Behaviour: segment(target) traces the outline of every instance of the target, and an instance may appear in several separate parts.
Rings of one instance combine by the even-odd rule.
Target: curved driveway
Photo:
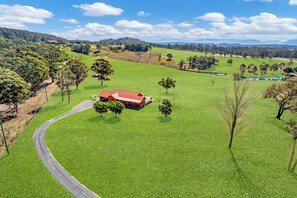
[[[33,138],[35,147],[38,154],[46,167],[57,180],[70,192],[76,197],[83,198],[99,198],[99,196],[87,188],[78,181],[65,170],[53,156],[48,148],[45,143],[44,136],[47,128],[56,122],[68,116],[87,109],[92,108],[94,101],[86,101],[81,103],[70,111],[66,113],[48,121],[37,129],[34,134]]]

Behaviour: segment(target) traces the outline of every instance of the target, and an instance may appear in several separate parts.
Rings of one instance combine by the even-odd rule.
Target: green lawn
[[[91,109],[60,121],[51,127],[46,135],[46,141],[55,157],[72,175],[89,188],[103,197],[294,197],[297,193],[297,176],[287,171],[287,167],[291,146],[291,137],[283,129],[283,122],[293,116],[287,111],[281,121],[276,120],[277,104],[272,100],[265,100],[261,98],[261,92],[272,82],[251,82],[251,94],[257,97],[247,117],[249,124],[245,131],[235,137],[234,147],[232,154],[228,148],[228,134],[227,129],[216,107],[223,100],[222,87],[230,88],[232,84],[231,76],[221,77],[186,72],[159,66],[111,60],[115,73],[111,81],[100,87],[98,82],[89,78],[73,96],[74,100],[73,104],[94,94],[98,94],[103,89],[119,89],[137,91],[153,97],[156,101],[152,104],[139,111],[125,109],[120,116],[114,117],[110,112],[102,118]],[[173,114],[168,118],[163,118],[156,108],[163,98],[172,99],[174,106]],[[157,85],[158,80],[168,76],[174,78],[177,82],[177,88],[169,90],[169,94],[165,94],[163,89]],[[34,122],[51,112],[58,114],[54,109],[61,106],[56,95]],[[80,55],[86,62],[90,63],[95,59]],[[70,108],[67,104],[59,112]],[[225,68],[230,66],[221,66]]]
[[[210,69],[205,71],[221,72],[228,73],[228,74],[239,73],[239,68],[240,64],[244,64],[248,65],[253,64],[258,66],[264,63],[270,64],[283,62],[287,63],[289,61],[284,61],[266,58],[262,59],[263,58],[245,58],[235,57],[231,58],[233,61],[232,65],[227,63],[227,62],[230,58],[231,57],[216,56],[215,58],[219,60],[219,64]],[[157,52],[162,53],[164,58],[166,58],[166,54],[170,53],[173,55],[173,59],[178,63],[182,60],[186,61],[189,56],[195,56],[193,55],[202,56],[206,55],[204,53],[189,51],[185,51],[169,49],[161,48],[152,48],[151,52]],[[269,72],[263,77],[277,77],[282,76],[282,72],[278,71],[273,73],[271,71],[267,71]],[[260,77],[260,75],[256,75],[250,74],[247,71],[245,74],[246,77]],[[209,52],[206,56],[212,56]],[[294,66],[297,66],[296,62]]]

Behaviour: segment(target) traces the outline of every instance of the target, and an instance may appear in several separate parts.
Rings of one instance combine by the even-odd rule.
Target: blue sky
[[[282,40],[297,39],[297,0],[193,0],[171,1],[167,0],[163,1],[157,0],[116,0],[102,1],[74,0],[70,1],[66,0],[1,0],[0,5],[0,26],[22,29],[53,34],[70,39],[78,39],[99,40],[109,38],[117,38],[129,36],[138,38],[149,41],[164,40],[184,40],[193,41],[201,39],[247,39],[270,40]]]

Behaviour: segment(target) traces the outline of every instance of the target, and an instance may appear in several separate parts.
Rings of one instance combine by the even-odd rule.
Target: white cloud
[[[196,26],[190,26],[184,28],[178,24],[169,23],[153,24],[141,23],[137,21],[129,21],[123,20],[119,21],[114,25],[107,25],[96,23],[90,23],[84,26],[77,27],[73,30],[58,34],[57,35],[70,39],[78,39],[99,40],[108,38],[133,37],[149,41],[160,40],[158,39],[175,40],[189,40],[191,41],[199,39],[217,39],[224,38],[247,39],[270,40],[280,40],[297,39],[297,20],[293,18],[282,18],[270,13],[265,12],[254,16],[246,17],[234,17],[230,19],[224,18],[224,20],[208,20],[210,27],[206,28]]]
[[[151,15],[152,14],[144,11],[139,11],[137,15],[140,17],[146,17]]]
[[[120,15],[125,11],[120,8],[116,8],[111,6],[104,3],[96,3],[92,4],[87,4],[73,5],[73,7],[78,8],[84,11],[84,15],[91,16],[102,16],[109,15],[118,16]]]
[[[69,23],[74,24],[78,24],[79,22],[75,19],[60,19],[60,21]]]
[[[180,23],[176,26],[180,27],[184,27],[187,28],[192,27],[195,25],[187,23],[183,22],[184,23]]]
[[[221,22],[225,21],[225,16],[221,13],[215,12],[211,12],[213,13],[206,13],[205,15],[198,17],[194,18],[197,19],[201,19],[205,21],[217,22]]]
[[[124,20],[120,20],[115,23],[115,26],[122,28],[137,29],[145,29],[152,28],[152,25],[146,23],[142,23],[134,20],[132,21]]]
[[[297,5],[297,0],[290,0],[289,3],[291,5]]]
[[[15,5],[11,5],[0,4],[0,26],[5,27],[23,29],[28,29],[26,25],[25,26],[26,23],[39,24],[43,24],[45,23],[45,19],[53,17],[53,13],[44,9],[35,8],[31,6]]]

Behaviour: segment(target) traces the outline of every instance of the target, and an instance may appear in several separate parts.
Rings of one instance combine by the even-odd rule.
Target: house
[[[152,102],[153,102],[152,98],[144,95],[138,92],[134,92],[119,90],[110,91],[106,91],[104,90],[99,94],[100,100],[105,102],[118,101],[122,102],[127,108],[134,108],[138,109],[142,108],[146,105]]]

